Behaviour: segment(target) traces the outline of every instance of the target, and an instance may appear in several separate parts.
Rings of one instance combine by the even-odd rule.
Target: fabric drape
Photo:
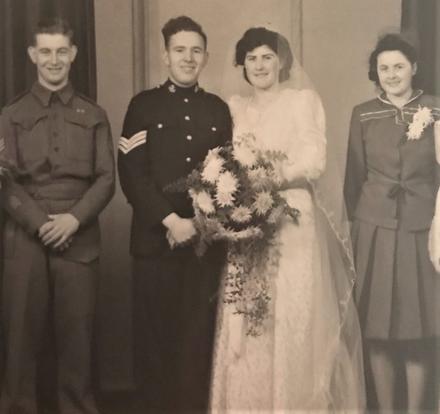
[[[77,90],[94,99],[96,98],[96,71],[94,17],[94,4],[92,0],[0,0],[0,80],[0,106],[2,107],[14,97],[31,86],[36,77],[36,72],[34,66],[27,55],[27,48],[31,39],[31,31],[40,19],[50,17],[61,17],[67,20],[74,30],[74,41],[79,50],[76,60],[72,67],[71,78],[73,84]]]
[[[421,71],[422,89],[429,94],[440,95],[440,3],[436,0],[425,0],[421,1],[415,0],[402,0],[402,11],[401,28],[402,32],[408,34],[415,39],[417,47],[419,51],[419,70]]]

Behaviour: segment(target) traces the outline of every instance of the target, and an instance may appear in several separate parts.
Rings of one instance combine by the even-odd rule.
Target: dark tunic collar
[[[52,96],[52,94],[57,96],[62,102],[65,106],[71,99],[74,93],[73,87],[70,82],[65,86],[59,90],[55,91],[52,91],[46,88],[37,81],[33,85],[31,89],[32,94],[37,97],[44,106],[48,107]]]
[[[182,87],[177,85],[169,79],[161,86],[164,88],[171,94],[176,94],[180,96],[190,96],[202,91],[197,82],[196,84],[189,87]]]
[[[419,89],[415,90],[414,90],[408,102],[406,102],[404,106],[405,106],[412,102],[418,98],[423,94],[423,90]],[[382,102],[389,105],[395,106],[387,97],[385,92],[382,92],[379,96],[378,94],[378,99]]]

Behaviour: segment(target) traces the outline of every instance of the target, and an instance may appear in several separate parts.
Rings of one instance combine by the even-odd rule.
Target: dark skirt
[[[364,337],[370,339],[394,339],[403,340],[428,338],[440,336],[440,275],[436,273],[430,261],[428,251],[428,230],[413,232],[383,228],[367,222],[353,221],[352,236],[355,262],[358,275],[355,290],[357,304]]]

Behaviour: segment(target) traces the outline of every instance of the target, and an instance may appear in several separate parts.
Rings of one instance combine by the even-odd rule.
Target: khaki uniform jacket
[[[71,247],[63,253],[66,258],[82,262],[88,262],[97,258],[99,253],[99,230],[97,218],[114,193],[115,174],[113,148],[110,127],[104,110],[91,100],[75,92],[70,84],[59,91],[53,93],[36,82],[30,90],[5,107],[2,113],[0,131],[0,158],[12,166],[15,178],[4,186],[3,206],[12,220],[5,227],[5,256],[14,255],[14,224],[20,226],[32,236],[36,236],[38,230],[48,219],[48,214],[71,213],[80,221],[80,228],[74,237]]]

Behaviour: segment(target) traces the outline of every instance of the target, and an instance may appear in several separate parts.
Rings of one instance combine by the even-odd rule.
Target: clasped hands
[[[65,213],[61,214],[56,214],[48,215],[49,220],[40,227],[38,232],[38,236],[43,244],[55,251],[61,252],[69,248],[73,238],[73,236],[79,228],[79,222],[71,213]]]
[[[192,219],[186,218],[182,218],[175,213],[171,213],[162,221],[163,225],[167,228],[167,232],[166,236],[169,244],[171,248],[178,246],[183,246],[189,244],[195,236],[196,236],[197,232],[193,223]]]

